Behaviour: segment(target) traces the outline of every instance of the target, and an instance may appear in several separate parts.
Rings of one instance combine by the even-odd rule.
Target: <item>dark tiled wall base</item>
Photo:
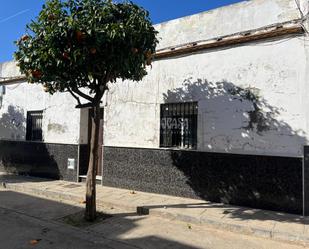
[[[104,160],[103,185],[157,193],[203,199],[211,201],[258,208],[302,214],[302,158],[297,158],[262,156],[228,154],[201,152],[168,150],[128,148],[104,147]]]
[[[305,216],[309,216],[309,146],[304,146],[304,170],[303,168],[304,174],[303,182],[304,184],[304,214]]]
[[[86,144],[80,144],[79,149],[79,155],[80,159],[79,168],[79,175],[87,175],[88,164],[89,158],[89,146]]]
[[[35,176],[57,179],[61,179],[69,181],[76,181],[77,177],[78,147],[78,145],[58,144],[53,144],[30,142],[4,141],[0,141],[0,171]],[[71,170],[67,169],[67,158],[75,158],[75,170]]]

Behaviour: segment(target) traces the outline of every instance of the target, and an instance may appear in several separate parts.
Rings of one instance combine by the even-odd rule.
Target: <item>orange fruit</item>
[[[30,38],[29,37],[28,35],[23,35],[21,38],[22,41],[25,41]]]
[[[93,47],[94,48],[90,48],[90,53],[92,54],[96,54],[97,50],[97,49]]]

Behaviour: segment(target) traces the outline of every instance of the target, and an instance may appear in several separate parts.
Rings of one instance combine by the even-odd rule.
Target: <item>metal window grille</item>
[[[160,122],[160,146],[164,147],[192,148],[193,149],[197,147],[197,124],[198,106],[198,102],[188,102],[186,103],[179,103],[163,104],[161,105]]]
[[[27,119],[26,136],[26,140],[31,141],[41,141],[43,140],[42,133],[42,127],[43,111],[28,111],[27,114]]]

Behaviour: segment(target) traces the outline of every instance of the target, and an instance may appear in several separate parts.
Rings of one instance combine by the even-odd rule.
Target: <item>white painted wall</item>
[[[300,8],[303,13],[307,13],[308,5],[308,0],[253,0],[249,1],[245,1],[224,7],[177,19],[156,25],[156,29],[159,31],[160,43],[158,49],[190,42],[195,42],[201,40],[211,39],[216,37],[259,28],[277,23],[284,22],[295,19],[300,18],[301,14],[297,6],[296,1],[300,3]]]
[[[308,117],[306,113],[307,106],[303,105],[303,100],[309,97],[305,89],[307,68],[304,42],[300,37],[277,42],[259,43],[222,50],[208,52],[177,58],[158,61],[154,63],[153,67],[143,81],[138,83],[130,82],[124,82],[112,86],[108,96],[108,104],[106,108],[105,135],[105,145],[115,146],[142,147],[159,148],[160,104],[166,102],[199,101],[198,130],[198,150],[205,151],[296,156],[302,155],[303,145],[307,144],[308,136]],[[228,89],[234,89],[238,87],[245,89],[251,88],[258,98],[258,105],[262,107],[264,120],[268,127],[260,133],[256,128],[250,129],[241,128],[248,126],[250,120],[248,112],[253,110],[254,104],[238,96],[234,96],[228,93]]]
[[[252,43],[223,49],[207,51],[182,57],[173,58],[156,61],[145,78],[140,82],[119,82],[110,86],[105,113],[104,143],[108,146],[120,146],[154,148],[159,148],[160,122],[160,104],[168,102],[199,101],[198,128],[198,150],[203,151],[258,154],[297,157],[303,155],[303,145],[308,144],[308,87],[306,83],[308,79],[307,48],[309,44],[303,37],[292,37],[269,42]],[[299,18],[300,14],[294,0],[257,0],[244,2],[234,5],[157,25],[161,39],[159,47],[161,48],[242,31]],[[254,103],[240,96],[234,96],[228,92],[231,90],[248,89],[257,97],[257,104],[260,110],[255,113],[260,117],[260,122],[254,122],[254,118],[249,115],[254,109]],[[307,2],[300,1],[303,12],[307,9]]]
[[[76,109],[74,100],[68,93],[60,93],[52,95],[45,93],[40,85],[24,83],[6,85],[6,93],[3,97],[3,105],[0,111],[0,139],[19,140],[25,140],[26,130],[26,119],[27,111],[39,110],[43,110],[43,121],[42,125],[44,141],[50,143],[56,143],[79,144],[80,110]],[[6,77],[19,75],[18,69],[13,62],[9,63],[5,63],[1,65],[1,72],[0,76]]]
[[[110,90],[106,96],[104,130],[104,144],[108,146],[120,146],[154,148],[159,148],[160,118],[160,104],[167,102],[186,101],[199,101],[198,130],[198,150],[205,151],[294,156],[302,156],[303,145],[307,144],[309,127],[308,69],[308,43],[301,36],[269,42],[252,43],[231,48],[208,51],[192,55],[170,59],[166,59],[155,62],[142,82],[119,82],[110,86]],[[157,25],[161,39],[159,48],[190,42],[257,28],[275,23],[286,21],[301,17],[294,0],[255,0],[242,2],[238,4]],[[88,110],[74,110],[75,103],[71,96],[62,93],[51,96],[43,92],[40,86],[26,84],[8,85],[4,101],[4,105],[0,112],[0,121],[9,111],[15,113],[12,120],[9,115],[8,124],[0,124],[0,139],[25,139],[25,115],[28,110],[44,110],[43,132],[45,141],[59,143],[87,143]],[[234,96],[228,92],[232,89],[241,89],[250,89],[258,97],[258,105],[262,110],[256,113],[262,117],[263,129],[259,131],[257,124],[250,119],[250,113],[254,108],[254,104],[240,96]],[[1,64],[1,76],[18,76],[18,69],[12,64]],[[307,1],[301,0],[302,11],[307,10]],[[252,128],[246,128],[252,122]]]
[[[270,42],[261,42],[203,52],[186,56],[156,61],[142,82],[119,82],[110,86],[105,113],[105,146],[120,146],[158,148],[160,133],[160,104],[168,102],[199,101],[198,127],[198,150],[205,151],[293,156],[301,156],[303,152],[303,145],[307,144],[309,128],[308,94],[308,48],[308,41],[300,37],[293,37]],[[160,39],[159,49],[180,44],[197,41],[254,29],[299,18],[308,11],[308,1],[299,0],[300,11],[295,0],[255,0],[243,2],[222,8],[156,25]],[[229,91],[249,88],[256,96],[260,110],[255,113],[260,116],[260,122],[253,122],[254,118],[249,115],[254,109],[254,103],[239,96],[233,96]]]

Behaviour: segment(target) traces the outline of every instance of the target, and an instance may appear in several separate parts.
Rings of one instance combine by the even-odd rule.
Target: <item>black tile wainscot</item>
[[[304,214],[305,216],[309,216],[309,146],[304,146],[304,156],[303,171],[304,175],[303,179],[304,191],[303,193],[304,197]]]
[[[297,214],[302,214],[303,210],[302,175],[302,158],[249,155],[231,154],[161,149],[125,148],[113,147],[104,147],[103,184],[107,186],[131,189],[142,191],[202,199],[210,201],[285,212]]]
[[[13,141],[8,141],[0,140],[0,172],[16,173],[17,174],[41,177],[55,179],[60,179],[70,181],[77,181],[77,173],[78,151],[79,147],[78,145],[64,144],[58,144],[35,142]],[[67,168],[68,157],[69,158],[75,159],[75,165],[74,170]]]

